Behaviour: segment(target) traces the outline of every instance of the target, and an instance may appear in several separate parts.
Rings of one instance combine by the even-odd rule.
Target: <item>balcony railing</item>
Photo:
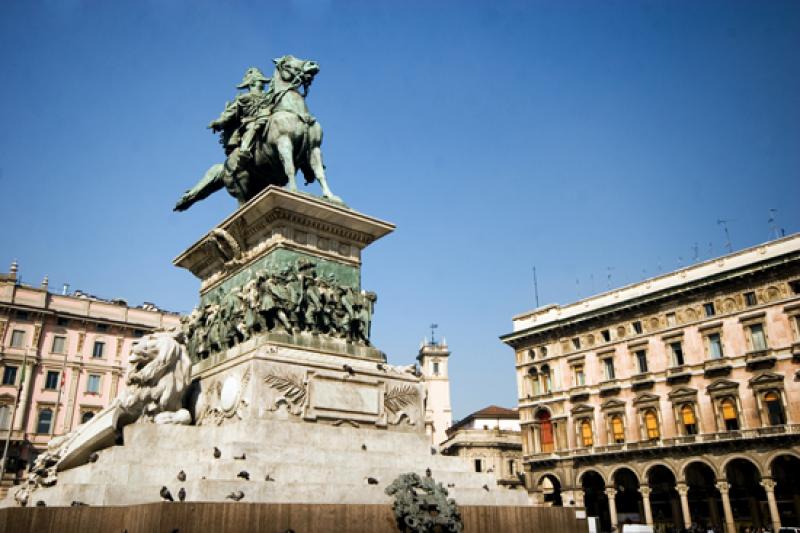
[[[665,448],[686,445],[729,441],[743,439],[751,439],[781,435],[795,435],[800,434],[800,424],[787,424],[749,429],[673,437],[660,440],[651,440],[582,448],[577,448],[566,450],[556,450],[552,452],[530,454],[525,456],[525,460],[537,460],[556,459],[566,457],[578,457],[591,455],[615,453],[656,448]]]

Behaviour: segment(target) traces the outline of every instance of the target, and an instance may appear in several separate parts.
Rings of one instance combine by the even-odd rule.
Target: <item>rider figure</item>
[[[231,131],[229,137],[225,143],[226,154],[230,154],[239,145],[239,161],[237,170],[241,170],[244,165],[252,158],[252,148],[255,137],[267,121],[269,113],[268,108],[272,94],[268,91],[264,92],[264,86],[271,81],[256,67],[250,67],[246,72],[242,81],[236,88],[242,89],[247,88],[249,92],[237,95],[233,102],[226,105],[226,108],[218,118],[210,123],[208,127],[214,131]]]

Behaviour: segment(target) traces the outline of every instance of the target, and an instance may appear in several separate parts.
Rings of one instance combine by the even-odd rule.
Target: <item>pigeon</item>
[[[244,493],[241,491],[234,491],[226,496],[227,499],[231,499],[238,502],[239,501],[244,498]]]
[[[245,460],[246,458],[246,453],[243,452],[240,456],[234,456],[233,459],[238,460]]]
[[[269,473],[268,473],[265,478],[265,481],[275,481],[275,479],[271,477]]]
[[[166,486],[162,486],[160,490],[160,495],[163,500],[172,502],[174,499],[169,490]]]
[[[184,487],[181,487],[178,493],[178,495],[179,501],[184,502],[186,498],[186,491]]]
[[[437,453],[436,449],[433,447],[431,447],[430,450],[431,455],[436,455]]]
[[[343,368],[348,374],[352,376],[355,375],[355,371],[354,368],[347,364],[345,364],[344,363]]]
[[[88,505],[80,501],[74,500],[76,501],[72,501],[71,506],[74,507],[86,506]]]
[[[455,487],[455,483],[448,483],[447,486],[449,488],[453,488]]]
[[[216,447],[214,447],[213,455],[215,459],[217,459],[221,457],[221,451]]]
[[[490,491],[490,489],[488,485],[486,484],[484,484],[482,488],[487,491]]]
[[[249,480],[250,478],[250,476],[248,472],[243,470],[244,471],[240,471],[237,475],[238,478],[243,478],[241,479]]]
[[[425,474],[426,472],[426,477],[431,477],[432,473],[430,468],[426,468]]]
[[[385,370],[385,365],[384,365],[381,363],[377,363],[376,365],[378,370]]]
[[[361,447],[362,450],[366,451],[367,449],[367,448],[366,444],[362,444]]]
[[[99,456],[97,452],[92,452],[89,457],[89,461],[93,463],[97,461],[99,458]]]
[[[42,500],[40,500],[36,502],[36,507],[46,507],[46,503]]]
[[[177,475],[177,479],[182,482],[184,482],[186,479],[186,475],[184,471],[182,469]]]
[[[367,483],[371,485],[375,485],[379,484],[379,482],[376,478],[372,477],[368,477],[367,479]]]

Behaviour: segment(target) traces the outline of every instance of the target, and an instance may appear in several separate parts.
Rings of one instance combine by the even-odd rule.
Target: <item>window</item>
[[[11,421],[11,409],[9,405],[0,405],[0,430],[6,430],[9,428]]]
[[[60,317],[58,318],[57,319],[57,325],[63,327],[64,327],[68,326],[70,322],[68,318]]]
[[[105,343],[101,341],[95,341],[93,346],[92,357],[95,358],[103,358]]]
[[[433,375],[439,375],[439,362],[433,362]],[[95,357],[101,357],[96,355],[95,355]]]
[[[693,435],[697,434],[697,424],[694,410],[691,404],[684,404],[681,408],[680,413],[680,417],[684,430],[684,435]]]
[[[87,422],[93,418],[94,417],[94,413],[90,411],[85,411],[81,416],[81,423],[83,424]]]
[[[29,313],[26,311],[16,311],[15,315],[17,319],[22,320],[29,320]]]
[[[17,367],[13,366],[5,366],[3,373],[2,385],[15,385],[17,372]]]
[[[482,472],[482,463],[481,459],[476,459],[475,458],[474,463],[475,472]]]
[[[545,394],[549,393],[551,389],[551,382],[550,371],[549,366],[545,364],[541,368],[540,374],[541,388],[542,393]]]
[[[65,352],[66,337],[62,336],[56,336],[53,338],[52,349],[52,353],[56,353],[61,354]]]
[[[624,426],[622,418],[620,415],[614,415],[611,420],[611,425],[613,442],[619,444],[624,443],[625,441]]]
[[[605,376],[606,380],[611,380],[615,379],[614,364],[612,356],[607,358],[603,360]]]
[[[140,338],[140,337],[144,336],[144,331],[140,329],[134,329],[133,333],[134,337]]]
[[[781,400],[780,395],[773,391],[769,391],[764,397],[764,402],[767,409],[768,420],[770,425],[782,425],[786,423],[785,414]]]
[[[86,392],[88,393],[99,394],[100,390],[100,383],[101,377],[100,375],[90,374],[87,380],[87,387]]]
[[[584,369],[583,365],[576,365],[573,369],[574,382],[574,386],[585,386],[585,376]]]
[[[672,327],[677,325],[677,321],[676,314],[673,312],[666,314],[666,319],[667,325],[668,327]]]
[[[591,447],[593,444],[593,434],[591,424],[589,420],[583,420],[580,424],[580,430],[581,442],[583,447]]]
[[[55,390],[58,388],[59,380],[59,371],[47,371],[45,382],[45,389],[51,390]]]
[[[724,426],[727,431],[739,430],[738,412],[734,399],[726,398],[720,403]]]
[[[723,357],[723,350],[721,340],[721,335],[718,333],[712,333],[707,336],[709,357],[712,359],[719,359]]]
[[[108,331],[109,327],[107,324],[103,324],[100,323],[96,324],[96,330],[102,332]]]
[[[709,303],[705,303],[703,306],[705,314],[708,317],[713,316],[716,314],[715,307],[714,303],[710,302]]]
[[[658,420],[657,416],[654,410],[650,409],[645,412],[644,416],[645,428],[648,441],[649,440],[655,440],[659,439],[660,435]]]
[[[636,350],[635,354],[637,362],[639,373],[644,373],[648,372],[647,357],[646,350]]]
[[[509,459],[508,462],[508,468],[509,476],[514,476],[516,473],[515,465],[515,461],[513,459]]]
[[[25,336],[25,330],[13,330],[11,340],[11,347],[16,348],[21,348],[24,346]]]
[[[548,353],[548,350],[546,346],[542,346],[541,348],[540,346],[540,354],[541,358],[543,358],[547,357]]]
[[[748,327],[749,334],[751,345],[753,351],[759,351],[767,349],[767,344],[763,324],[758,324],[753,324]]]
[[[682,349],[682,343],[679,341],[674,341],[669,344],[670,349],[672,356],[673,366],[680,366],[684,365],[684,357]]]
[[[573,338],[572,339],[572,344],[575,350],[576,349],[577,350],[581,348],[581,342],[579,337],[575,337]]]
[[[606,329],[605,329],[601,331],[601,335],[604,341],[606,342],[610,342],[611,338],[610,334],[610,330]]]
[[[756,295],[755,292],[747,292],[743,294],[746,306],[755,306],[757,303]]]
[[[552,452],[554,448],[554,436],[550,413],[544,410],[542,410],[537,413],[536,418],[539,424],[539,431],[541,452]]]
[[[52,417],[53,413],[50,408],[40,409],[37,422],[37,433],[42,434],[46,434],[50,433],[51,426],[52,422]]]
[[[642,325],[641,321],[635,321],[632,323],[632,327],[635,334],[641,334],[643,331]]]

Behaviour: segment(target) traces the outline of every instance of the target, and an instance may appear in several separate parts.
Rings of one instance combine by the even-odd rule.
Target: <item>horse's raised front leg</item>
[[[224,168],[223,164],[216,164],[209,168],[201,180],[193,187],[185,192],[176,204],[174,208],[175,211],[183,211],[187,209],[196,202],[204,199],[224,187],[224,183],[223,178]]]
[[[286,135],[281,135],[276,142],[276,147],[286,175],[288,179],[288,187],[290,191],[295,192],[297,191],[296,178],[296,168],[293,159],[293,147],[291,139]]]

